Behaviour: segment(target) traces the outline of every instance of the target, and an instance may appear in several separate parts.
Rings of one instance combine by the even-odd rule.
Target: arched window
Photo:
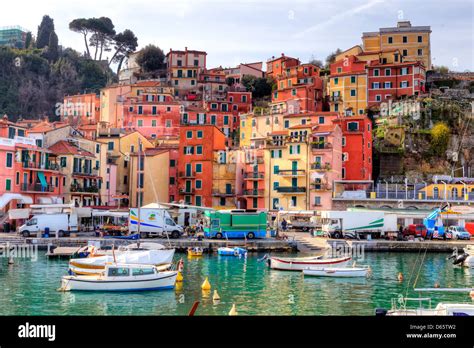
[[[458,190],[455,186],[453,189],[452,187],[451,193],[452,199],[456,199],[458,196]]]
[[[435,199],[439,198],[439,191],[438,187],[434,187],[433,192],[433,198]]]

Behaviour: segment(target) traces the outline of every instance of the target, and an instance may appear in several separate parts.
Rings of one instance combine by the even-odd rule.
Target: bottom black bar
[[[311,344],[323,344],[330,347],[342,345],[373,345],[382,346],[404,344],[428,346],[448,345],[452,347],[461,346],[472,346],[474,322],[473,317],[278,317],[162,317],[155,316],[141,317],[137,316],[127,317],[116,316],[100,317],[61,316],[41,317],[36,316],[8,317],[0,317],[0,347],[27,346],[93,346],[116,345],[145,346],[149,343],[158,346],[194,345],[221,346],[228,344],[250,343],[261,346],[274,345],[285,345],[289,347]]]

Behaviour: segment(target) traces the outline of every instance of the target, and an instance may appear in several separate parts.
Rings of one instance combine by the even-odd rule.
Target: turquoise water
[[[366,253],[364,260],[357,263],[371,266],[374,275],[369,279],[304,278],[299,272],[288,272],[269,270],[265,262],[257,262],[261,255],[252,254],[246,259],[213,255],[189,259],[182,255],[185,262],[184,281],[181,289],[152,292],[118,293],[101,293],[57,292],[61,276],[67,272],[67,260],[48,260],[41,251],[36,262],[26,259],[16,259],[14,265],[8,265],[8,259],[0,258],[0,315],[186,315],[195,300],[201,302],[195,315],[226,315],[234,302],[240,315],[372,315],[377,307],[390,307],[392,298],[406,293],[406,286],[418,254],[404,253]],[[436,282],[442,287],[473,287],[473,270],[455,268],[446,260],[447,254],[427,254],[417,283],[418,287],[433,287]],[[443,301],[471,302],[467,294],[452,293],[448,294],[434,293],[429,295],[433,300],[432,304]],[[213,289],[217,289],[221,299],[220,304],[214,304],[209,294],[203,294],[200,286],[207,275]],[[397,279],[398,272],[405,274],[405,281],[400,283]],[[408,291],[410,297],[419,296],[412,291]]]

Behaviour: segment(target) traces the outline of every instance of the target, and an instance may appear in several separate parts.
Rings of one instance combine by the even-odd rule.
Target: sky
[[[35,36],[43,15],[47,14],[54,19],[56,30],[61,45],[73,48],[81,52],[85,50],[82,35],[69,31],[68,24],[73,19],[105,16],[111,18],[115,25],[117,32],[129,29],[136,33],[141,48],[149,44],[158,45],[166,53],[170,48],[203,50],[207,52],[207,68],[235,66],[240,63],[263,61],[283,53],[307,62],[313,58],[323,60],[337,48],[346,49],[361,43],[362,32],[376,31],[381,27],[393,27],[400,20],[410,20],[413,25],[431,25],[431,48],[433,65],[444,65],[455,71],[474,71],[474,1],[470,0],[400,0],[230,0],[41,0],[3,1],[0,13],[0,26],[19,25],[32,31]]]

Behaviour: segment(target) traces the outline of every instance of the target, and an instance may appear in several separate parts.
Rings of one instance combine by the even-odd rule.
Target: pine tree
[[[47,46],[48,46],[50,38],[51,33],[54,32],[54,22],[52,18],[47,15],[44,15],[41,23],[38,28],[38,32],[37,36],[36,45],[37,48],[43,48]]]

